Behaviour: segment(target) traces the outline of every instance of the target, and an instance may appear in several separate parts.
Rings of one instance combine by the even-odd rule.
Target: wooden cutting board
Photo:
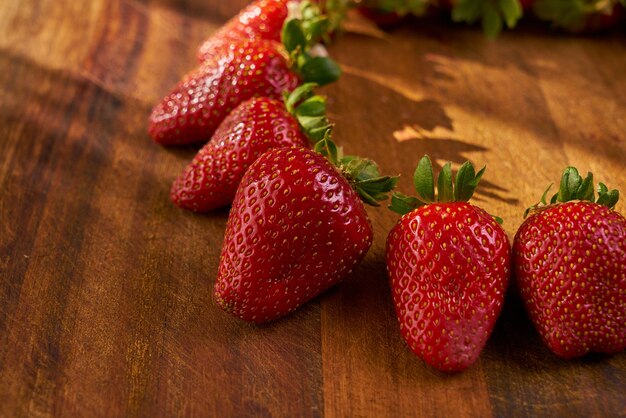
[[[228,211],[197,215],[174,208],[168,198],[169,185],[194,154],[194,148],[165,148],[155,145],[146,134],[146,120],[152,106],[194,64],[197,45],[246,2],[211,0],[22,0],[0,2],[0,415],[85,417],[248,416],[404,417],[409,416],[626,416],[626,355],[592,356],[576,361],[562,361],[545,349],[513,293],[479,361],[465,373],[448,376],[432,370],[411,353],[401,338],[395,318],[384,269],[383,252],[386,234],[398,217],[385,209],[370,209],[376,239],[364,263],[346,281],[283,320],[262,327],[249,325],[224,314],[210,299]],[[409,193],[412,170],[421,155],[428,152],[439,165],[451,160],[455,169],[466,159],[488,167],[475,201],[505,219],[504,227],[511,238],[522,221],[522,213],[570,163],[626,192],[626,42],[623,34],[593,38],[575,38],[528,27],[489,42],[476,30],[442,24],[421,24],[382,33],[357,23],[329,49],[346,71],[339,83],[325,89],[338,140],[348,152],[375,158],[386,172],[403,174],[399,189]]]

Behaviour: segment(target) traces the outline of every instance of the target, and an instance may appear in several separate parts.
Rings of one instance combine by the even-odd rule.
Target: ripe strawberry
[[[308,20],[292,19],[286,22],[283,32],[284,49],[278,42],[262,39],[241,41],[230,45],[219,58],[208,60],[189,74],[154,108],[150,117],[149,133],[156,142],[166,145],[176,145],[207,141],[226,116],[240,103],[254,97],[281,98],[284,92],[293,90],[301,81],[312,82],[322,85],[336,80],[340,73],[339,67],[329,57],[312,57],[308,52],[322,33],[324,19],[310,10],[310,4],[306,14]]]
[[[626,6],[626,0],[583,0],[575,1],[553,0],[536,0],[533,5],[533,10],[538,18],[551,22],[554,27],[559,27],[571,32],[594,32],[612,28],[616,26],[623,20],[624,12],[623,7]]]
[[[215,289],[215,299],[224,310],[244,320],[259,323],[276,319],[290,312],[346,277],[364,257],[372,242],[372,227],[360,198],[371,204],[386,198],[385,193],[393,188],[397,178],[379,176],[377,167],[370,161],[352,157],[339,158],[334,144],[326,138],[316,145],[316,149],[326,155],[304,148],[276,148],[269,150],[253,163],[245,174],[237,191],[227,224]]]
[[[545,343],[556,354],[564,358],[579,357],[591,351],[611,353],[622,351],[626,346],[626,219],[612,209],[620,196],[616,190],[609,191],[601,182],[598,191],[600,196],[595,200],[592,173],[583,180],[575,168],[568,166],[563,175],[559,191],[552,199],[550,205],[546,204],[545,192],[541,203],[530,208],[531,215],[524,222],[518,231],[514,241],[514,263],[518,287],[530,317]]]
[[[284,91],[289,91],[296,87],[300,81],[297,75],[291,71],[287,61],[275,42],[271,41],[245,41],[234,45],[219,61],[208,61],[193,71],[165,98],[154,109],[150,117],[149,133],[155,141],[165,145],[176,145],[207,141],[225,117],[240,103],[253,97],[262,96],[279,99]]]
[[[261,39],[279,42],[283,25],[288,15],[287,0],[256,0],[246,7],[236,16],[230,20],[221,28],[201,45],[198,51],[198,59],[202,62],[222,54],[224,49],[230,45],[243,40],[254,40]]]
[[[404,215],[390,232],[387,240],[386,261],[395,308],[402,335],[413,352],[433,367],[446,372],[462,371],[474,363],[490,335],[503,304],[510,271],[510,246],[507,236],[496,220],[482,209],[468,203],[485,169],[476,173],[468,161],[459,169],[454,187],[449,162],[444,166],[438,178],[438,198],[435,197],[432,164],[426,155],[419,163],[414,176],[414,183],[420,199],[395,193],[392,198],[391,209]]]
[[[254,98],[244,102],[232,111],[219,127],[211,139],[198,153],[194,159],[174,183],[171,190],[172,201],[180,207],[199,212],[209,211],[231,203],[240,181],[248,167],[263,153],[269,149],[279,147],[308,146],[307,138],[318,141],[330,125],[325,116],[325,102],[323,98],[312,94],[313,84],[304,84],[285,97],[284,102],[268,98]]]

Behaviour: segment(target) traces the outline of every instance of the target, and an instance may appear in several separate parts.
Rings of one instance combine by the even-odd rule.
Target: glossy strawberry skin
[[[402,334],[412,351],[433,367],[446,372],[462,371],[475,362],[487,340],[501,310],[510,272],[510,245],[506,234],[493,218],[481,209],[464,202],[428,204],[404,215],[392,229],[387,239],[386,262],[395,308]]]
[[[291,71],[280,45],[272,41],[245,41],[231,46],[219,60],[209,60],[186,76],[153,110],[149,122],[149,133],[155,141],[164,145],[177,145],[208,141],[223,119],[240,103],[253,97],[281,98],[283,92],[293,90],[299,83],[299,77]]]
[[[171,190],[171,199],[177,206],[197,212],[204,212],[229,205],[232,201],[240,181],[248,167],[263,153],[271,148],[298,146],[307,146],[308,141],[301,131],[298,122],[286,109],[282,101],[268,98],[254,98],[242,103],[229,114],[216,131],[211,140],[200,151],[174,183]]]
[[[346,277],[364,257],[372,243],[373,231],[362,202],[344,177],[321,155],[305,148],[282,148],[269,150],[253,163],[245,174],[237,191],[227,224],[214,293],[217,303],[226,311],[244,320],[259,323],[276,319],[290,312]]]
[[[514,243],[514,261],[517,284],[530,317],[545,343],[556,354],[564,358],[571,358],[581,356],[591,351],[611,353],[622,351],[626,346],[626,219],[618,213],[595,203],[578,201],[549,206],[531,215],[522,225],[516,235]]]
[[[269,40],[280,42],[282,27],[288,15],[287,0],[258,0],[253,2],[242,10],[239,14],[230,20],[200,46],[198,53],[198,58],[200,62],[217,58],[230,44],[245,40],[249,40],[253,41],[258,39]]]

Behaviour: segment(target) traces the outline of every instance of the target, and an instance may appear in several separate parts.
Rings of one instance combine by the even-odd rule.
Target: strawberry
[[[292,19],[286,22],[283,32],[284,47],[278,43],[270,40],[247,40],[232,44],[219,58],[206,61],[188,75],[154,108],[150,117],[149,133],[156,142],[166,145],[176,145],[207,141],[226,116],[240,103],[254,97],[282,98],[283,92],[293,90],[301,81],[312,82],[322,85],[337,80],[341,70],[329,57],[313,57],[307,52],[322,34],[323,20],[311,10],[311,5],[305,11],[308,20]]]
[[[254,40],[261,39],[279,42],[281,37],[281,31],[288,14],[287,0],[258,0],[253,2],[242,10],[239,14],[230,20],[201,45],[198,51],[198,59],[202,62],[214,58],[219,55],[231,44],[237,43],[242,40]]]
[[[414,176],[414,182],[419,198],[410,197],[397,193],[393,195],[390,209],[403,215],[387,236],[386,262],[395,309],[402,335],[413,352],[431,366],[446,372],[462,371],[474,363],[490,335],[501,310],[510,272],[510,245],[506,234],[495,219],[482,209],[468,203],[485,169],[475,174],[474,168],[468,161],[459,169],[454,186],[449,162],[445,164],[438,178],[438,197],[434,192],[434,178],[430,159],[426,155],[419,163]]]
[[[346,277],[362,260],[372,243],[373,230],[361,199],[375,206],[395,184],[397,179],[380,175],[374,162],[353,157],[339,157],[333,143],[326,137],[315,146],[318,152],[300,147],[270,149],[255,161],[246,172],[237,191],[227,224],[214,293],[218,305],[231,314],[244,320],[259,323],[276,319],[287,314]]]
[[[626,0],[536,0],[533,5],[533,10],[538,18],[551,22],[554,27],[562,28],[571,32],[591,32],[609,29],[618,25],[623,18],[624,14],[623,6],[626,6]]]
[[[550,204],[546,203],[547,190],[540,203],[530,208],[526,215],[530,214],[518,230],[514,240],[514,265],[518,288],[530,317],[546,345],[556,354],[564,358],[571,358],[581,356],[591,351],[596,352],[614,353],[626,349],[626,219],[612,209],[619,198],[618,190],[610,190],[601,182],[598,190],[599,198],[595,199],[592,173],[583,180],[575,168],[569,166],[563,173],[559,192],[553,196]]]
[[[330,126],[325,116],[325,102],[323,98],[312,94],[313,84],[304,84],[285,97],[285,102],[264,97],[251,99],[242,103],[229,114],[219,127],[211,139],[198,153],[191,163],[173,184],[171,192],[172,201],[180,207],[199,212],[209,211],[230,204],[235,194],[238,185],[246,170],[259,156],[270,148],[308,145],[307,137],[314,141],[321,139],[320,135]]]

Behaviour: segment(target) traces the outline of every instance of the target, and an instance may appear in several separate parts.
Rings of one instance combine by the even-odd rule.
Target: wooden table
[[[398,217],[385,209],[370,209],[376,241],[364,262],[349,279],[285,319],[258,328],[225,315],[210,299],[228,211],[197,215],[174,208],[167,197],[170,183],[195,153],[192,148],[168,149],[155,145],[146,134],[146,119],[153,104],[195,63],[195,47],[246,1],[194,0],[8,0],[0,4],[0,416],[87,416],[281,416],[371,417],[437,416],[626,416],[626,355],[594,356],[569,362],[556,358],[541,343],[515,295],[510,295],[493,335],[476,364],[465,373],[448,376],[432,370],[410,352],[399,334],[385,274],[383,252],[387,232]],[[358,25],[331,46],[331,53],[344,67],[345,77],[326,90],[337,139],[349,152],[376,158],[385,171],[404,174],[399,189],[409,193],[412,169],[422,153],[429,153],[439,165],[450,159],[456,169],[465,158],[489,167],[475,201],[505,219],[504,227],[511,238],[522,221],[523,209],[537,200],[547,184],[556,180],[569,163],[626,192],[626,42],[623,36],[578,39],[528,27],[489,42],[477,30],[434,24],[406,27],[384,34]]]

